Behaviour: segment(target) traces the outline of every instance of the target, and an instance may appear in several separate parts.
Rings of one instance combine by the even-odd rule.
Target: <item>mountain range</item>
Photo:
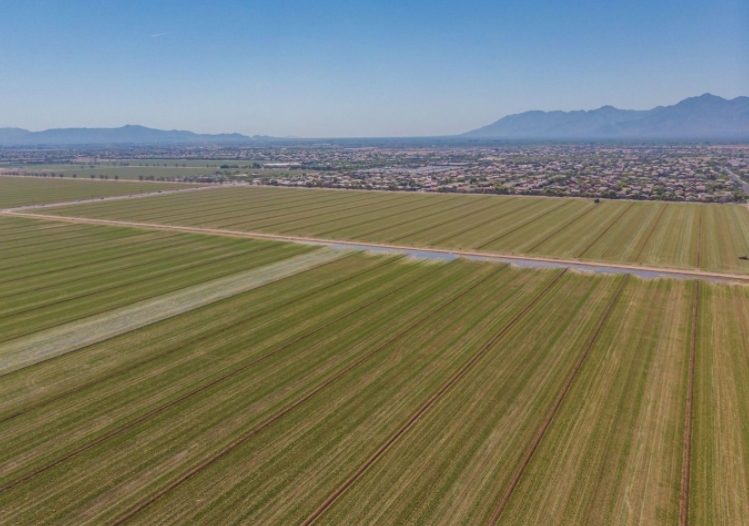
[[[190,131],[172,130],[160,130],[137,125],[127,125],[119,128],[64,128],[33,132],[18,128],[0,128],[0,145],[7,146],[29,146],[48,145],[61,146],[84,145],[142,145],[157,144],[174,145],[178,144],[187,145],[207,144],[224,145],[240,144],[265,139],[260,136],[251,137],[235,133],[231,134],[197,134]]]
[[[532,111],[507,116],[489,125],[449,139],[469,139],[598,140],[703,140],[749,139],[749,97],[739,97],[729,100],[708,93],[698,97],[688,98],[672,106],[661,106],[645,111],[623,110],[608,106],[588,111]],[[127,125],[119,128],[61,128],[34,132],[18,128],[0,128],[0,146],[153,145],[235,145],[274,141],[286,142],[293,139],[281,139],[264,136],[247,136],[236,133],[211,135],[178,130],[160,130],[137,125]]]
[[[672,106],[660,106],[646,111],[623,110],[608,106],[588,111],[532,111],[507,116],[487,126],[465,133],[462,137],[502,139],[558,139],[563,140],[582,139],[637,139],[648,140],[689,139],[749,139],[749,97],[739,97],[729,100],[709,94],[688,98]]]

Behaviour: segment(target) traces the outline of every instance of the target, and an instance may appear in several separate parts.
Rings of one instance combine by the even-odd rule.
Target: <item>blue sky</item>
[[[645,109],[709,92],[729,98],[749,94],[749,4],[746,0],[570,1],[530,0],[448,2],[439,0],[176,1],[0,0],[0,126],[15,126],[35,130],[53,127],[142,125],[171,129],[310,137],[443,135],[464,132],[509,114],[534,109],[592,109],[609,103],[620,108]]]

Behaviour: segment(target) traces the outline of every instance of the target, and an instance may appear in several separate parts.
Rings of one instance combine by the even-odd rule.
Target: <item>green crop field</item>
[[[222,236],[51,221],[4,216],[0,226],[0,524],[508,524],[686,524],[741,524],[749,521],[749,431],[749,288],[739,285],[574,272],[564,269],[525,269],[483,261],[422,259]],[[561,231],[576,218],[563,213],[597,217],[602,208],[587,202],[483,197],[328,192],[309,194],[258,189],[263,195],[239,208],[225,196],[225,205],[241,213],[229,223],[256,214],[266,225],[293,215],[293,228],[304,228],[306,214],[342,214],[360,208],[409,211],[443,221],[502,207],[512,222],[503,233],[535,219]],[[655,219],[676,225],[690,208],[659,204],[644,217],[642,229],[673,258],[691,251],[670,238],[659,239]],[[698,207],[695,225],[728,220],[715,213],[733,208]],[[170,216],[183,201],[174,194],[150,214]],[[614,203],[614,217],[642,204]],[[397,229],[402,218],[390,218],[382,227]],[[186,193],[192,212],[204,204]],[[497,247],[513,236],[493,233]],[[486,228],[474,217],[464,227]],[[103,202],[87,209],[108,211]]]
[[[500,254],[545,257],[741,274],[749,273],[749,261],[741,258],[749,255],[749,209],[743,206],[605,200],[596,205],[592,200],[470,195],[418,194],[233,187],[202,194],[161,196],[154,200],[87,204],[55,210],[56,214],[74,216],[220,229],[421,247],[435,247]]]
[[[298,170],[294,170],[270,168],[254,168],[254,161],[227,161],[213,160],[207,161],[160,159],[140,159],[118,162],[106,162],[98,161],[94,164],[38,164],[13,166],[9,165],[0,165],[0,173],[22,174],[44,174],[58,176],[62,174],[66,177],[88,178],[92,175],[97,178],[104,177],[111,179],[117,177],[121,180],[140,180],[140,178],[154,178],[158,180],[169,180],[186,177],[196,177],[217,174],[256,174],[262,177],[280,177],[302,173]],[[305,170],[304,173],[315,173],[315,170]],[[230,168],[220,168],[226,165]]]
[[[29,177],[0,176],[0,208],[8,208],[32,205],[37,205],[137,194],[165,191],[191,187],[191,185],[175,183],[156,183],[125,181],[104,181],[85,179],[49,178]]]

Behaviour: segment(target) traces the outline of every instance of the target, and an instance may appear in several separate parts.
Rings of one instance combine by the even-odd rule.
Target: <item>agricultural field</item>
[[[117,177],[121,180],[159,180],[170,181],[175,179],[190,178],[218,174],[224,175],[255,174],[261,177],[285,177],[293,175],[301,175],[303,171],[271,168],[256,168],[254,161],[224,161],[218,160],[206,161],[163,159],[138,159],[125,162],[108,162],[98,161],[94,164],[62,164],[0,165],[0,176],[4,173],[33,175],[38,174],[57,175],[62,174],[66,177],[90,178],[90,176],[113,179]],[[304,173],[316,173],[305,169]]]
[[[135,194],[140,194],[165,191],[191,187],[191,185],[172,183],[156,183],[125,181],[107,181],[76,179],[0,176],[0,209],[32,205],[39,205]]]
[[[600,262],[739,274],[749,274],[749,242],[749,209],[743,206],[633,201],[595,201],[588,199],[555,199],[532,197],[419,193],[396,193],[281,189],[258,187],[234,187],[199,194],[159,196],[156,200],[96,203],[57,209],[53,213],[61,215],[341,240],[418,247],[432,247],[499,254]]]
[[[0,482],[0,524],[159,524],[163,523],[368,524],[666,524],[742,524],[749,519],[746,494],[749,466],[747,383],[749,376],[749,288],[738,285],[573,272],[565,269],[534,270],[464,259],[441,261],[200,234],[44,221],[9,216],[0,218]],[[432,207],[436,196],[387,195],[380,207]],[[512,202],[503,205],[529,207],[526,218],[561,213],[566,202]],[[491,205],[451,196],[439,212],[459,215]],[[673,222],[682,208],[654,212]],[[324,194],[368,198],[375,194]]]

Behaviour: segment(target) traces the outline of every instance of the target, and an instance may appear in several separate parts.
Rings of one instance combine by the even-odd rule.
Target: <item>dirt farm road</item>
[[[749,275],[742,275],[702,271],[597,262],[538,257],[509,255],[497,253],[431,248],[416,248],[408,246],[295,236],[269,234],[196,227],[189,227],[138,222],[60,216],[29,212],[20,209],[0,210],[1,215],[72,223],[117,226],[170,231],[278,241],[327,246],[340,249],[354,249],[381,252],[391,252],[404,254],[419,258],[440,259],[451,259],[462,257],[478,260],[503,262],[531,268],[567,268],[582,272],[630,274],[646,279],[662,278],[683,279],[700,279],[719,282],[749,283]]]

